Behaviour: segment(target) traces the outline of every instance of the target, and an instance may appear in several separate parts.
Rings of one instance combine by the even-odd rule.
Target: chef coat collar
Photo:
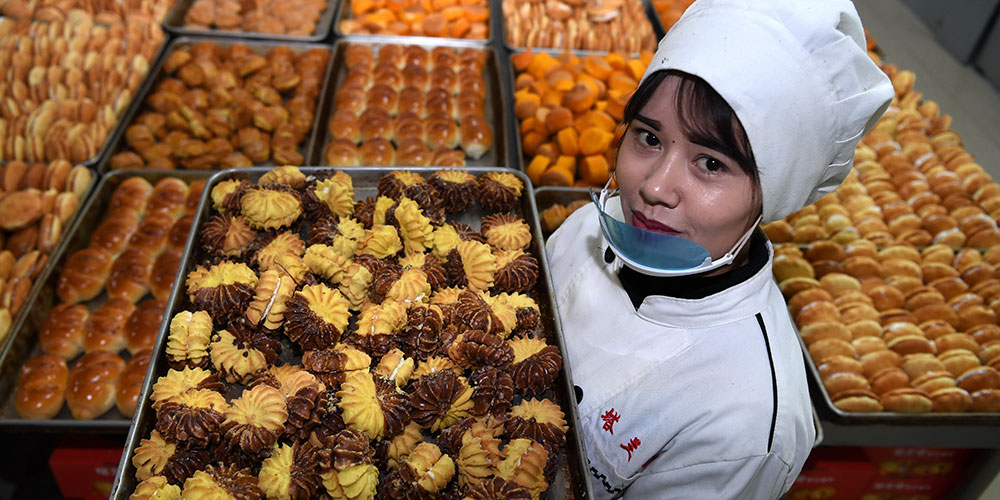
[[[701,299],[720,292],[749,279],[759,272],[767,263],[769,254],[764,233],[758,229],[751,237],[747,264],[715,276],[699,276],[655,277],[640,273],[624,265],[617,275],[630,300],[637,311],[646,298],[653,295],[687,299]]]

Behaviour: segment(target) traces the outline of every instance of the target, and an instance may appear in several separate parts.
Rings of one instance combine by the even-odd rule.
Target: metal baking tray
[[[185,28],[185,15],[195,0],[178,0],[165,17],[163,23],[164,30],[168,32],[175,37],[182,36],[208,36],[246,40],[250,39],[279,41],[286,42],[318,42],[324,40],[329,33],[335,14],[337,1],[328,1],[327,6],[316,23],[315,32],[308,36],[302,36],[271,34],[257,32],[213,29],[208,30]]]
[[[141,440],[149,435],[155,425],[155,413],[152,409],[149,398],[156,379],[166,374],[168,368],[164,355],[169,319],[189,304],[183,287],[173,287],[150,363],[150,367],[141,392],[134,422],[128,433],[125,446],[112,489],[111,499],[126,500],[137,485],[132,457]],[[562,459],[549,490],[550,498],[593,498],[583,438],[577,430],[580,425],[569,364],[564,358],[563,369],[553,385],[552,398],[564,410],[569,428]],[[539,260],[541,268],[539,280],[533,293],[540,308],[542,324],[541,328],[550,344],[557,345],[562,353],[567,352],[554,301],[554,293],[548,273],[548,265],[541,237],[534,197],[529,183],[523,174],[516,173],[526,185],[521,197],[521,205],[517,211],[532,228],[533,236],[530,252]],[[223,171],[213,176],[203,190],[202,199],[192,227],[199,228],[211,214],[211,204],[208,200],[213,186],[228,179],[247,179],[254,182],[271,169],[263,168],[246,168]],[[356,200],[376,194],[378,181],[383,175],[398,169],[390,167],[351,167],[335,169],[352,175]],[[198,231],[191,231],[178,273],[183,276],[207,257],[196,243]],[[457,221],[472,224],[478,229],[480,220],[478,209],[461,214]],[[469,167],[464,169],[477,176],[492,171],[511,171],[498,168]],[[409,170],[428,176],[439,169],[434,167],[417,167]],[[301,169],[306,175],[329,168],[306,167]]]
[[[473,44],[480,46],[492,46],[497,28],[495,21],[501,14],[497,8],[502,0],[487,0],[490,17],[487,23],[489,31],[487,38],[483,39],[474,39],[426,36],[349,34],[340,31],[340,22],[346,19],[353,19],[353,15],[350,11],[350,0],[339,0],[333,28],[334,35],[339,38],[346,37],[359,37],[380,43],[417,43],[433,45],[438,45],[446,41],[455,41]],[[406,40],[404,41],[392,41],[394,40]]]
[[[541,213],[548,208],[556,204],[566,205],[575,201],[590,201],[589,188],[573,188],[545,186],[543,187],[534,188],[534,196],[539,218],[539,228],[541,229],[543,236],[546,240],[554,231],[546,231],[541,225]]]
[[[347,44],[369,45],[374,49],[388,44],[409,45],[418,45],[430,50],[435,47],[446,46],[461,49],[483,50],[487,55],[484,72],[487,94],[484,102],[485,118],[492,128],[494,144],[482,158],[474,160],[466,158],[469,166],[492,166],[505,167],[510,165],[508,154],[508,109],[512,109],[506,100],[500,77],[502,73],[497,55],[492,49],[465,41],[453,39],[436,39],[424,37],[381,37],[377,40],[372,37],[351,36],[339,39],[336,43],[332,60],[333,67],[323,106],[318,114],[314,130],[316,147],[312,149],[312,156],[308,157],[311,165],[326,165],[325,150],[331,139],[328,130],[328,120],[336,112],[334,95],[347,75],[348,68],[344,60]]]
[[[492,26],[498,33],[497,37],[502,45],[509,52],[519,52],[530,48],[535,51],[555,51],[552,53],[558,53],[565,52],[566,49],[555,47],[531,47],[511,45],[508,41],[507,34],[507,20],[503,13],[503,1],[517,1],[515,0],[491,0],[497,4],[496,10],[491,9],[491,16],[497,17],[499,21],[498,26]],[[655,11],[652,7],[650,0],[638,0],[642,1],[647,20],[650,24],[652,30],[657,42],[662,38],[664,32],[658,23],[653,21]],[[586,54],[597,54],[601,55],[609,53],[604,51],[586,50],[573,48],[568,50],[579,55]],[[647,47],[646,50],[655,51],[656,47]]]
[[[110,161],[112,156],[128,149],[124,136],[126,129],[144,108],[145,100],[163,75],[163,66],[170,53],[179,48],[187,48],[202,42],[210,42],[225,48],[237,43],[242,43],[263,56],[273,47],[286,46],[298,54],[316,48],[327,50],[332,49],[328,44],[306,43],[289,43],[273,41],[251,40],[241,40],[233,38],[203,37],[182,37],[172,39],[161,55],[150,73],[142,90],[120,122],[110,140],[110,144],[96,171],[102,173],[111,172]],[[317,100],[314,115],[314,122],[305,145],[300,145],[299,151],[307,164],[317,139],[316,132],[316,119],[323,107],[324,96],[328,95],[327,87],[329,83],[333,57],[331,53]],[[271,159],[265,166],[275,165]]]
[[[74,252],[88,247],[91,234],[104,219],[110,198],[114,191],[124,180],[136,176],[144,178],[154,184],[164,177],[176,177],[188,183],[198,180],[206,180],[215,172],[207,171],[182,171],[120,170],[104,175],[86,204],[80,210],[73,225],[67,230],[63,242],[50,258],[48,267],[37,279],[33,292],[36,296],[30,306],[30,313],[23,316],[11,331],[11,340],[0,354],[0,401],[4,402],[0,410],[0,429],[22,431],[37,430],[63,432],[107,432],[124,434],[132,421],[113,409],[94,420],[74,420],[65,402],[59,414],[48,420],[22,420],[14,408],[14,401],[19,372],[23,363],[43,352],[37,341],[37,331],[46,318],[50,310],[59,302],[56,294],[59,272],[65,262]],[[92,311],[105,302],[107,295],[103,291],[96,298],[85,303]],[[124,350],[120,355],[127,361],[131,356]]]

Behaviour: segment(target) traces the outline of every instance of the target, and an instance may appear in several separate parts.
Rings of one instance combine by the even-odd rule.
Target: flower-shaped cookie
[[[302,212],[302,205],[298,195],[292,190],[284,186],[277,185],[264,188],[256,188],[250,189],[241,197],[241,213],[247,222],[255,229],[276,229],[289,226],[298,219]]]
[[[279,342],[261,330],[251,325],[243,317],[231,323],[227,329],[218,331],[213,337],[209,350],[213,366],[228,383],[246,383],[257,373],[266,369],[268,365],[277,361],[281,347]]]
[[[251,325],[262,326],[269,330],[276,330],[282,326],[287,308],[287,301],[295,290],[296,284],[294,279],[283,271],[276,269],[270,269],[261,274],[255,290],[255,295],[246,312],[246,316]]]
[[[506,480],[511,481],[527,489],[531,494],[533,499],[537,500],[542,492],[548,488],[548,482],[545,475],[545,470],[549,456],[549,451],[541,444],[524,438],[511,440],[503,450],[505,457],[498,467],[500,477]]]
[[[230,465],[210,465],[204,470],[196,472],[193,476],[185,481],[182,493],[182,498],[195,500],[222,499],[249,500],[262,500],[266,497],[258,484],[258,479],[246,471]]]
[[[268,498],[307,499],[312,498],[322,485],[321,469],[324,462],[328,462],[328,452],[308,442],[302,442],[291,445],[285,443],[275,447],[270,457],[263,461],[259,476],[259,485]]]
[[[401,251],[403,247],[396,229],[392,226],[388,225],[376,225],[372,226],[371,230],[366,231],[366,235],[360,240],[355,254],[369,253],[377,258],[385,258],[396,254]]]
[[[250,183],[245,180],[232,179],[223,181],[215,185],[210,194],[214,209],[221,213],[232,215],[236,214],[238,215],[241,209],[241,203],[242,197],[250,187]]]
[[[539,394],[545,391],[558,376],[562,366],[562,358],[556,347],[548,345],[543,339],[528,337],[521,337],[508,340],[514,352],[514,359],[510,369],[516,388],[528,394]]]
[[[284,425],[288,415],[284,399],[277,389],[261,384],[245,390],[239,399],[235,399],[225,413],[221,429],[223,434],[222,439],[225,446],[236,447],[250,454],[257,454],[272,447],[284,431]]]
[[[326,280],[332,285],[338,285],[343,278],[345,272],[351,263],[350,257],[344,255],[335,248],[324,244],[312,244],[306,250],[303,261],[314,275],[321,277]]]
[[[510,214],[494,214],[483,217],[481,224],[481,232],[491,246],[498,250],[526,250],[529,246],[532,238],[531,229],[523,219]]]
[[[219,428],[223,420],[223,414],[228,407],[224,397],[217,392],[206,389],[194,389],[182,393],[163,402],[157,410],[156,430],[163,436],[169,436],[178,442],[188,442],[200,446],[206,446],[217,438]]]
[[[404,387],[408,382],[414,370],[415,364],[413,358],[407,358],[401,350],[397,349],[392,349],[382,357],[374,370],[375,374],[385,378],[394,382],[398,388]]]
[[[224,389],[223,385],[218,381],[218,377],[210,371],[197,367],[192,368],[187,367],[178,370],[174,369],[168,370],[167,374],[157,379],[153,386],[151,397],[153,409],[157,409],[165,402],[188,391],[198,389],[208,389],[220,392]]]
[[[483,366],[491,366],[499,368],[503,368],[510,364],[514,357],[513,349],[500,336],[479,330],[469,330],[459,335],[448,350],[449,357],[460,367],[471,370]]]
[[[429,183],[436,188],[441,197],[441,205],[447,213],[454,213],[466,211],[475,199],[475,189],[476,181],[475,177],[466,171],[455,169],[445,169],[435,172],[430,176]]]
[[[473,421],[470,427],[462,434],[460,448],[455,458],[458,469],[458,480],[460,486],[465,487],[484,482],[496,474],[497,468],[503,457],[499,448],[501,443],[498,437],[501,429],[494,425],[488,425],[481,421]]]
[[[476,192],[479,203],[485,210],[493,212],[503,212],[513,210],[519,203],[524,184],[516,175],[505,172],[489,172],[477,178]]]
[[[305,253],[305,244],[297,234],[290,231],[285,231],[275,235],[268,240],[259,241],[258,244],[265,242],[256,253],[254,260],[260,270],[265,271],[274,268],[277,260],[282,256],[289,254],[299,258]]]
[[[369,354],[342,343],[330,348],[320,350],[304,351],[302,358],[302,363],[304,368],[315,375],[328,389],[338,390],[347,377],[358,371],[368,371],[372,361]]]
[[[306,185],[306,176],[298,167],[290,165],[277,167],[266,173],[258,179],[258,185],[262,186],[277,185],[284,185],[294,189],[300,189]]]
[[[200,237],[201,248],[209,255],[228,258],[239,258],[247,250],[257,234],[240,216],[224,215],[218,215],[212,217],[203,224]]]
[[[521,250],[501,250],[494,252],[496,263],[496,270],[494,278],[495,290],[499,292],[515,293],[517,292],[526,293],[532,290],[536,284],[539,272],[538,260]]]
[[[465,379],[459,376],[453,370],[444,370],[422,376],[416,379],[410,392],[410,402],[413,420],[427,427],[433,432],[445,428],[470,415],[473,404],[471,400],[472,391]]]
[[[246,264],[224,261],[206,270],[202,268],[197,269],[188,275],[188,286],[189,298],[198,309],[207,311],[214,321],[219,322],[242,315],[253,296],[258,280],[257,276]]]
[[[527,399],[510,409],[508,413],[507,428],[511,439],[526,438],[545,445],[554,452],[565,443],[565,435],[568,429],[564,414],[558,405],[547,399]]]
[[[338,394],[340,401],[339,405],[343,412],[343,419],[348,426],[362,431],[372,439],[380,440],[399,433],[409,420],[409,406],[406,395],[397,389],[395,383],[366,371],[359,371],[352,374],[344,381]]]
[[[426,276],[427,281],[430,285],[432,290],[436,290],[446,287],[450,284],[447,273],[440,261],[431,254],[419,252],[407,254],[404,258],[399,260],[400,266],[405,270],[409,268],[420,269]]]
[[[444,319],[440,307],[432,304],[428,305],[419,304],[411,307],[407,313],[407,321],[401,333],[401,345],[404,351],[408,356],[423,360],[433,355],[439,349],[439,338]]]
[[[354,311],[358,311],[368,298],[370,285],[373,279],[373,275],[367,267],[355,262],[347,267],[340,282],[339,289],[343,295],[349,302],[349,308]]]
[[[503,415],[511,405],[514,393],[513,377],[506,371],[492,366],[483,366],[474,370],[470,376],[469,381],[473,388],[472,400],[474,404],[471,413],[477,416],[491,415],[496,416]]]
[[[492,287],[494,282],[494,275],[497,269],[496,258],[487,244],[471,241],[461,241],[449,254],[445,267],[451,282],[457,286],[466,286],[470,289],[477,291],[485,291]]]
[[[323,349],[332,346],[338,342],[350,319],[349,303],[338,290],[334,290],[322,284],[307,286],[297,292],[287,301],[287,310],[285,314],[285,332],[291,340],[297,343],[304,349]]]
[[[206,368],[210,362],[208,350],[213,330],[213,321],[206,311],[181,311],[174,316],[170,323],[167,344],[165,350],[168,363],[172,368],[179,369],[186,367]]]
[[[380,304],[370,306],[362,312],[358,320],[354,340],[367,352],[373,356],[380,357],[387,353],[395,344],[395,337],[403,328],[407,320],[407,313],[405,305],[390,300],[386,300]]]
[[[429,219],[423,214],[421,209],[416,202],[408,198],[402,198],[392,215],[398,223],[399,232],[404,244],[404,248],[407,253],[422,252],[433,247],[432,234],[434,230]]]
[[[129,500],[181,500],[181,490],[179,486],[173,484],[169,484],[164,476],[153,476],[139,483]]]
[[[350,176],[342,172],[339,172],[332,177],[317,182],[313,190],[317,198],[324,203],[335,216],[346,217],[354,213],[354,195],[353,184]]]

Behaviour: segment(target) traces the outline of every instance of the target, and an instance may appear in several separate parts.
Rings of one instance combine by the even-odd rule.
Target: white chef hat
[[[895,95],[889,79],[868,56],[861,22],[850,0],[700,0],[692,4],[662,40],[642,80],[658,70],[677,70],[698,76],[712,86],[733,108],[748,136],[759,172],[763,197],[763,223],[781,219],[833,191],[847,175],[853,163],[854,150],[861,137],[873,127]]]

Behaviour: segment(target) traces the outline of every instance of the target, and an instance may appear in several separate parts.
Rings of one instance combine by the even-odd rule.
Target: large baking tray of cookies
[[[296,164],[305,164],[316,142],[315,122],[328,84],[332,59],[331,46],[323,44],[228,39],[204,37],[181,37],[173,40],[151,74],[150,81],[115,133],[110,151],[98,171],[145,168],[161,170],[177,169],[214,170],[237,167]]]
[[[500,3],[501,35],[502,43],[510,52],[526,48],[543,48],[565,50],[580,50],[604,53],[611,51],[630,52],[655,51],[658,38],[646,4],[643,0],[625,0],[613,3],[551,1],[547,2],[520,2],[516,0],[495,0]]]
[[[276,40],[286,42],[320,42],[329,34],[338,1],[314,0],[296,0],[285,2],[242,2],[238,1],[222,2],[214,0],[178,0],[164,20],[164,28],[175,36],[210,36],[249,39]],[[247,9],[246,6],[256,6],[256,9]]]
[[[104,175],[52,261],[52,271],[44,277],[32,309],[12,333],[12,339],[0,356],[0,401],[4,401],[0,415],[0,428],[15,430],[84,431],[126,433],[131,421],[127,408],[135,405],[146,368],[138,352],[149,351],[159,330],[159,319],[178,269],[202,188],[212,172],[199,171],[159,172],[154,171],[118,171]]]
[[[508,166],[507,107],[500,78],[501,72],[497,55],[492,49],[457,40],[414,41],[406,37],[396,37],[380,42],[357,36],[338,40],[335,50],[331,80],[323,111],[317,121],[317,147],[313,150],[312,165],[336,166],[378,165],[383,166]]]
[[[501,0],[433,0],[420,2],[410,1],[395,1],[387,3],[379,0],[339,0],[334,32],[338,36],[363,36],[378,40],[397,38],[432,43],[448,40],[461,40],[483,45],[492,45],[496,28],[494,21],[499,12],[494,5]]]
[[[357,493],[375,487],[370,481],[379,480],[381,498],[391,498],[414,485],[395,471],[374,476],[368,465],[373,463],[371,446],[378,448],[378,463],[392,462],[402,464],[406,455],[422,440],[435,441],[431,434],[469,414],[469,409],[461,403],[445,404],[442,408],[453,407],[452,419],[437,418],[426,411],[429,407],[423,397],[406,397],[411,403],[400,403],[399,397],[404,394],[393,381],[412,392],[434,399],[424,388],[439,378],[458,380],[457,386],[469,388],[464,378],[456,379],[450,369],[434,375],[436,363],[444,362],[446,367],[450,356],[439,353],[456,349],[455,356],[461,359],[463,350],[451,335],[458,331],[456,324],[442,331],[435,308],[424,303],[429,285],[420,275],[432,277],[437,285],[451,284],[443,280],[464,278],[475,286],[487,286],[480,271],[447,275],[434,270],[437,258],[417,262],[434,254],[434,243],[426,255],[417,247],[412,247],[403,274],[397,274],[402,268],[392,264],[393,258],[379,260],[374,255],[389,254],[400,249],[398,245],[389,243],[395,233],[390,225],[377,224],[389,214],[386,224],[394,223],[413,228],[429,223],[412,217],[421,205],[406,198],[397,205],[373,201],[378,192],[399,196],[400,189],[429,208],[428,214],[440,221],[443,215],[437,202],[453,210],[466,210],[447,214],[448,223],[436,227],[444,236],[434,236],[439,252],[455,242],[451,229],[461,231],[462,237],[474,238],[482,216],[495,213],[481,208],[475,200],[484,199],[490,209],[509,209],[520,246],[529,232],[531,237],[525,252],[539,263],[537,281],[531,282],[529,274],[509,280],[514,275],[498,274],[497,282],[509,290],[528,289],[527,294],[513,293],[506,298],[531,296],[538,308],[536,317],[528,303],[519,303],[521,322],[507,315],[505,321],[494,315],[493,323],[479,325],[486,330],[498,332],[497,337],[507,328],[516,328],[510,338],[525,339],[517,328],[527,331],[533,327],[538,340],[531,342],[539,348],[542,340],[550,346],[543,351],[551,354],[554,346],[565,353],[563,338],[557,316],[530,185],[522,174],[499,168],[470,167],[461,171],[417,167],[407,171],[370,167],[334,169],[285,167],[277,169],[238,169],[221,172],[210,180],[203,194],[203,201],[194,223],[197,231],[193,233],[181,266],[188,288],[178,287],[172,293],[150,365],[151,375],[145,382],[135,422],[129,433],[111,498],[125,499],[140,486],[146,492],[164,486],[168,476],[172,485],[192,487],[208,479],[211,475],[236,473],[231,466],[214,466],[210,473],[196,473],[196,479],[186,480],[196,469],[219,460],[235,464],[236,468],[246,468],[255,476],[268,477],[273,473],[281,474],[281,459],[295,450],[296,462],[302,464],[295,476],[311,478],[311,486],[296,482],[296,487],[308,487],[307,492],[322,495],[325,487],[339,491],[345,483]],[[476,375],[474,384],[477,388],[489,385],[498,389],[494,398],[479,398],[483,393],[475,392],[472,397],[486,406],[475,408],[476,414],[502,414],[510,403],[519,412],[532,404],[548,408],[536,414],[539,423],[535,430],[547,429],[547,436],[532,434],[538,440],[555,443],[565,434],[565,443],[558,452],[548,453],[525,440],[503,449],[509,460],[503,464],[497,441],[486,447],[494,450],[481,465],[487,470],[497,467],[514,468],[535,479],[518,479],[540,490],[549,479],[547,490],[550,498],[592,498],[583,442],[577,430],[579,424],[569,366],[563,362],[556,375],[553,363],[536,371],[537,377],[520,377],[514,385],[531,381],[533,389],[525,389],[525,397],[513,396],[504,373],[496,370],[497,384],[490,384],[483,376],[495,370],[483,367]],[[177,387],[196,388],[191,392],[180,389],[185,394],[206,396],[236,411],[250,401],[251,392],[268,392],[270,398],[283,398],[279,392],[260,386],[268,379],[274,387],[285,386],[289,403],[274,401],[283,408],[297,408],[294,415],[286,421],[291,411],[280,410],[276,415],[284,423],[260,428],[264,433],[256,445],[248,441],[240,446],[231,422],[236,413],[224,412],[230,418],[224,419],[213,410],[206,414],[212,422],[170,416],[177,411],[185,412],[186,404],[167,395],[169,385],[179,377],[191,379]],[[253,299],[241,292],[239,298],[226,292],[217,296],[203,285],[215,290],[237,290],[245,278],[223,279],[232,286],[224,288],[201,279],[229,268],[245,274],[249,267],[245,263],[256,268],[263,264],[270,269],[261,273],[261,291],[273,288],[282,298],[269,299],[266,292],[256,293]],[[368,390],[357,390],[369,380],[377,380],[381,401],[375,420],[360,419],[354,401]],[[265,223],[260,217],[262,194],[285,207],[265,211],[278,216],[266,224],[271,227],[290,227],[295,230],[270,229],[261,232],[261,236],[246,235],[233,240],[219,235],[245,233],[250,224]],[[338,312],[328,318],[341,318],[314,322],[320,317],[304,315],[308,303],[320,304],[303,295],[321,292],[331,295],[337,305],[331,304]],[[245,343],[248,358],[238,353],[235,359],[242,369],[226,360],[230,335],[228,330],[253,337],[252,343]],[[429,453],[430,461],[425,465],[437,464],[427,479],[449,477],[447,459],[438,459],[437,447],[426,443],[414,457]],[[321,450],[311,458],[302,458],[299,454],[312,450],[329,448],[333,433],[341,440],[336,441],[334,454],[340,456],[332,466]],[[347,213],[353,209],[349,201],[358,200],[358,220],[375,223],[367,231],[351,217],[341,219],[324,212]],[[462,254],[451,252],[452,258],[465,254],[470,262],[479,262],[466,249],[490,247],[474,241],[461,241]],[[446,449],[457,444],[463,428],[456,427],[448,438],[438,438],[436,442]],[[397,434],[410,417],[396,419],[399,409],[411,405],[418,420],[411,421],[401,434]],[[507,420],[507,430],[518,437],[524,421],[520,416],[510,415]],[[369,302],[364,317],[358,317],[357,311],[346,311],[370,300],[379,301],[386,289],[390,298],[379,305]],[[335,256],[328,252],[354,252],[359,244],[360,251],[373,254],[352,261]],[[406,342],[402,333],[397,337],[383,335],[388,325],[401,326],[398,320],[406,324]],[[286,205],[296,191],[303,193],[301,210],[305,217],[299,222],[294,203]],[[445,190],[438,201],[429,196],[434,191],[412,174],[419,175]],[[287,380],[285,372],[296,373],[295,377],[304,381],[301,391],[276,380]],[[220,316],[231,314],[226,330],[219,330],[209,314]],[[320,352],[341,359],[325,367],[315,364]],[[444,304],[449,302],[442,287],[429,294],[432,302]],[[393,303],[413,306],[404,318],[390,311]],[[497,189],[497,180],[511,187],[518,182],[524,186],[519,199],[514,198],[512,187]],[[335,260],[348,266],[338,277],[325,263]],[[217,208],[238,207],[242,216],[220,215]],[[337,475],[326,469],[321,486],[317,463],[336,468]],[[487,225],[491,240],[499,235],[494,230],[499,218],[494,216]],[[470,467],[475,460],[452,454],[459,465]],[[395,437],[370,441],[364,433],[357,428],[377,437],[389,431]],[[380,285],[364,286],[373,282],[367,266],[374,266]],[[213,389],[223,392],[233,405],[220,400],[219,392],[196,392],[205,389]],[[262,488],[277,486],[282,482],[269,480],[260,482]],[[350,470],[363,479],[348,485]],[[447,492],[455,492],[457,479],[448,482]],[[528,446],[534,455],[520,454],[519,447]],[[341,282],[335,291],[326,286],[338,278]],[[494,429],[491,418],[476,424]],[[407,245],[414,245],[420,238],[406,236]],[[527,391],[539,389],[528,405]],[[348,457],[351,446],[358,446],[355,458]],[[184,444],[174,445],[172,436],[180,436]],[[536,468],[533,474],[522,469],[532,463]],[[349,377],[340,369],[359,369]],[[230,255],[228,261],[215,257],[220,252]],[[310,372],[294,366],[305,361]],[[234,382],[225,387],[218,383],[227,378]],[[427,342],[418,347],[414,340],[423,337]],[[206,330],[216,332],[211,339],[204,338]],[[435,331],[452,332],[434,339]],[[381,421],[389,426],[390,431],[379,430]],[[470,291],[463,295],[465,301],[476,295]],[[304,239],[316,243],[305,250]],[[330,390],[318,385],[320,381],[331,384]],[[273,449],[275,458],[262,462]],[[375,376],[368,371],[376,363],[382,368],[374,368]],[[343,431],[345,414],[350,427]],[[419,283],[412,288],[397,283]],[[428,234],[423,231],[410,233],[408,228],[404,234]],[[197,437],[189,432],[198,428],[209,432],[196,431]],[[443,489],[446,485],[440,484],[428,489]],[[284,316],[290,318],[282,325],[271,322],[284,321]],[[427,328],[425,334],[418,334],[418,328]],[[203,346],[188,351],[184,346]],[[470,471],[461,476],[471,481]],[[277,184],[300,186],[299,190]],[[479,429],[484,433],[492,435],[493,430]],[[323,214],[318,223],[312,223],[319,214]],[[544,381],[553,383],[549,388],[544,388]],[[341,406],[348,408],[349,414],[342,413]],[[288,432],[277,432],[287,424]],[[331,388],[340,383],[340,392]],[[406,360],[419,360],[414,366]],[[389,316],[397,319],[382,323]],[[248,359],[250,363],[240,363],[239,359]],[[206,371],[189,366],[204,366]],[[405,385],[412,374],[415,380]],[[312,445],[304,444],[307,435]],[[514,250],[511,255],[525,256]],[[178,426],[182,419],[190,423]],[[472,423],[467,419],[458,426]],[[408,471],[418,470],[407,464]],[[312,274],[311,264],[319,274]],[[279,363],[286,364],[279,368],[272,365]],[[554,401],[558,408],[543,399]],[[338,343],[341,329],[345,333]],[[173,467],[182,463],[192,466]],[[321,205],[316,202],[321,199],[327,203]],[[419,468],[422,476],[427,468]],[[299,292],[290,292],[301,285]],[[514,269],[505,264],[502,269]],[[211,311],[199,311],[203,306]],[[505,350],[494,342],[498,350]]]

